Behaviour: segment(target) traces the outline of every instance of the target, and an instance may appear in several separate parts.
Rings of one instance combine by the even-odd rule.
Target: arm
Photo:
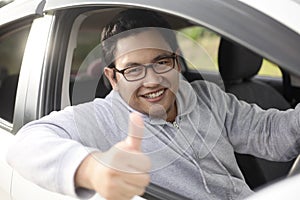
[[[101,147],[104,156],[109,150],[109,145],[105,140],[99,130],[107,128],[101,131],[109,133],[111,127],[107,126],[95,127],[96,122],[92,113],[95,113],[93,104],[88,104],[79,107],[74,115],[74,107],[70,107],[62,111],[53,113],[39,120],[30,123],[21,129],[16,136],[16,143],[8,150],[7,159],[8,163],[22,175],[29,180],[49,190],[76,197],[85,198],[90,197],[94,192],[90,190],[75,190],[75,186],[74,182],[76,173],[83,166],[87,166],[83,163],[91,157],[96,158],[90,155],[98,154],[100,155],[98,147]],[[79,183],[78,186],[87,186],[84,188],[95,190],[89,185]],[[108,117],[108,113],[101,113],[101,115]],[[82,123],[80,127],[77,127],[78,123]],[[100,109],[105,112],[105,109]],[[98,176],[98,181],[101,180]],[[97,165],[99,168],[99,161]]]

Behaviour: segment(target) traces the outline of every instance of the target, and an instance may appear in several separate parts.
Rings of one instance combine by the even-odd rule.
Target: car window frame
[[[0,27],[1,30],[0,35],[15,31],[15,29],[17,29],[21,27],[24,27],[29,26],[29,29],[31,29],[31,26],[33,19],[32,17],[28,17],[26,18],[11,22],[12,23],[1,24]],[[11,122],[6,120],[1,117],[0,118],[0,128],[12,133],[14,132],[14,120],[16,111],[17,91],[16,94],[14,105],[15,103],[13,114],[13,118]],[[23,58],[21,59],[21,63],[19,73],[20,75],[22,68],[22,61],[24,57],[24,53],[26,48],[26,44],[25,43],[25,48],[23,52]],[[27,40],[28,39],[30,32],[27,36]],[[18,86],[17,86],[16,90],[18,91]],[[19,81],[18,80],[18,84],[16,85],[19,85]],[[27,42],[28,41],[24,42],[27,43]]]
[[[68,63],[69,64],[65,65],[64,74],[66,73],[70,74],[71,66],[69,65],[70,61],[70,56],[69,56],[71,51],[73,50],[69,49],[67,51],[67,58],[66,63]],[[68,91],[67,87],[69,83],[69,80],[64,79],[64,83],[61,85],[64,85],[61,95],[69,95],[69,91]],[[68,47],[74,47],[74,38],[76,34],[72,36],[72,33],[70,38],[69,36]],[[72,26],[73,29],[74,27],[74,30],[78,30],[78,27],[82,20],[83,19],[76,21],[76,17],[74,18],[75,22]],[[61,108],[62,108],[69,105],[68,102],[69,104],[68,100],[67,102],[66,100],[67,104],[63,104],[64,101],[61,101]],[[65,75],[63,75],[69,79],[70,77]],[[65,97],[66,99],[68,98],[66,97]],[[202,25],[201,23],[200,25]],[[70,68],[67,68],[68,67]],[[68,82],[65,82],[66,81]]]

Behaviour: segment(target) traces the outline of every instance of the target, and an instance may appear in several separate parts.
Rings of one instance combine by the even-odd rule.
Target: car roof
[[[38,15],[42,16],[45,3],[45,0],[15,0],[10,3],[0,8],[0,24],[2,25],[18,19],[24,18],[28,16],[34,15]],[[14,12],[11,11],[13,10]]]
[[[288,27],[293,30],[299,34],[300,34],[300,25],[299,21],[300,17],[300,0],[287,0],[283,1],[275,0],[262,0],[264,1],[258,0],[238,0],[260,11],[269,16]]]
[[[184,7],[189,7],[189,10],[193,10],[197,9],[200,1],[195,1],[177,0],[173,0],[172,3],[166,3],[160,0],[109,0],[73,0],[52,0],[46,2],[45,10],[49,10],[61,8],[68,7],[76,5],[85,5],[99,3],[108,5],[121,4],[131,6],[139,6],[151,8],[155,8],[158,10],[165,11],[172,10],[180,12],[181,11],[188,10]],[[235,0],[233,1],[227,0],[228,3],[233,3],[231,2],[237,1],[241,2],[273,18],[279,22],[282,23],[299,34],[300,32],[300,23],[298,22],[300,18],[300,11],[299,13],[300,5],[300,0],[285,0],[284,2],[277,0],[263,0],[265,1],[257,0]],[[188,16],[190,12],[185,12],[184,15]],[[227,2],[222,0],[224,4]],[[178,9],[171,9],[176,7]],[[177,6],[179,5],[185,5],[183,6]],[[201,1],[204,2],[204,0]]]

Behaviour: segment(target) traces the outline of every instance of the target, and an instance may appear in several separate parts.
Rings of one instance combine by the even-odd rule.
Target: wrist
[[[102,154],[99,152],[92,152],[94,153],[90,153],[81,163],[76,171],[74,180],[75,184],[75,188],[85,188],[91,190],[95,190],[95,188],[93,186],[93,172],[97,165],[99,164],[95,158],[95,154]]]

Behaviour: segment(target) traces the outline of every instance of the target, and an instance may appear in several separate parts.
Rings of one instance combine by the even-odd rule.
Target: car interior
[[[244,47],[226,38],[221,37],[218,50],[218,73],[209,73],[208,77],[205,71],[201,74],[198,70],[189,69],[184,59],[180,60],[185,67],[182,72],[183,76],[190,82],[203,79],[214,82],[219,79],[218,74],[222,77],[225,91],[234,94],[239,99],[251,103],[255,103],[264,109],[273,108],[284,110],[292,107],[291,103],[283,96],[283,84],[281,81],[275,88],[267,82],[257,78],[257,74],[261,67],[263,58]],[[273,162],[247,155],[237,154],[236,155],[238,163],[250,188],[256,189],[266,184],[284,177],[287,175],[294,161],[286,162]],[[105,76],[100,74],[104,73],[102,68],[101,59],[93,63],[93,74],[100,75],[100,80],[98,76],[86,78],[76,79],[76,71],[74,72],[75,76],[71,76],[70,83],[70,98],[73,105],[91,100],[94,98],[103,98],[108,94],[111,88]],[[180,24],[175,29],[192,25],[188,22],[183,22],[176,20]],[[171,23],[175,24],[171,17],[167,16]],[[93,24],[91,19],[88,24]],[[97,31],[101,31],[101,27]]]

